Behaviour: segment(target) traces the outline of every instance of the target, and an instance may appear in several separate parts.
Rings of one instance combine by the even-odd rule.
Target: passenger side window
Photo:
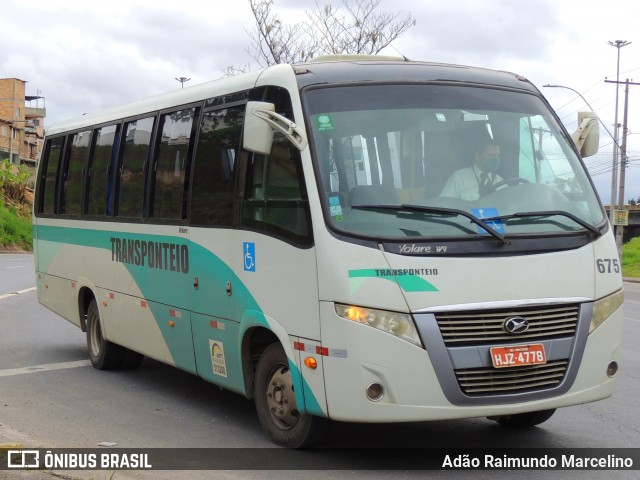
[[[146,163],[149,157],[149,151],[155,118],[151,117],[133,121],[126,124],[126,132],[124,149],[120,173],[120,178],[118,194],[118,208],[117,213],[119,217],[136,218],[142,218],[144,211],[144,192]]]
[[[100,128],[95,131],[96,138],[94,151],[88,177],[88,191],[87,214],[99,216],[111,215],[113,212],[113,197],[114,185],[113,174],[117,161],[119,134],[120,130],[119,125],[111,125]]]
[[[79,216],[82,212],[81,208],[82,198],[82,192],[84,181],[84,171],[90,145],[91,131],[85,131],[74,134],[70,138],[70,147],[68,151],[63,179],[61,201],[61,213]]]
[[[190,222],[194,225],[219,226],[233,226],[233,201],[234,179],[244,116],[244,106],[237,106],[219,110],[205,112],[202,117],[198,143],[196,150],[194,165]]]
[[[280,133],[276,132],[270,156],[254,155],[248,169],[246,195],[242,212],[242,221],[244,225],[267,231],[296,243],[311,244],[312,234],[310,227],[310,217],[307,193],[305,187],[299,151]]]
[[[185,180],[192,142],[194,119],[196,115],[196,108],[189,108],[166,114],[161,117],[161,132],[154,175],[155,179],[154,184],[151,216],[156,218],[171,219],[183,219],[183,203],[185,199]]]
[[[41,212],[47,214],[52,214],[56,213],[55,208],[56,184],[58,167],[64,145],[65,137],[58,137],[48,141],[45,150],[44,160],[45,162],[44,172],[40,180],[42,193],[39,193],[41,205]]]

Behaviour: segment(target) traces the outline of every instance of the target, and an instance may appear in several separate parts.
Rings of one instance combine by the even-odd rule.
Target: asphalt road
[[[92,369],[87,359],[85,336],[80,330],[38,304],[36,297],[32,255],[0,255],[0,445],[40,446],[44,448],[98,448],[103,441],[121,448],[157,447],[268,448],[274,447],[261,433],[253,403],[236,394],[222,390],[191,375],[148,359],[135,371],[102,372]],[[539,427],[524,431],[509,430],[485,419],[476,419],[391,425],[335,424],[329,441],[323,446],[333,448],[376,448],[380,455],[392,455],[396,447],[493,448],[525,447],[544,448],[637,448],[640,444],[640,410],[636,407],[640,392],[640,284],[626,283],[624,346],[616,395],[604,401],[561,409],[548,421]],[[322,471],[225,471],[165,472],[119,471],[112,477],[110,472],[59,472],[63,478],[122,479],[187,478],[224,478],[233,479],[280,478],[284,475],[299,478],[395,479],[400,478],[512,478],[512,473],[490,471],[454,472],[376,471],[351,469]],[[544,472],[526,471],[517,473],[518,478],[576,478],[585,479],[616,478],[638,478],[638,472]],[[0,470],[0,478],[59,478],[44,472],[9,472]]]

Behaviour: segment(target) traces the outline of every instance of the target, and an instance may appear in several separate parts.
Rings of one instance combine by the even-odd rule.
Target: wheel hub
[[[267,402],[269,410],[274,419],[281,429],[287,430],[293,427],[297,423],[299,415],[297,409],[292,381],[287,367],[283,366],[278,366],[275,370],[269,382],[267,389]]]

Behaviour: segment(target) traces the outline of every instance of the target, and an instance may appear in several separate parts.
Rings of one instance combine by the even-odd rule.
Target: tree
[[[255,20],[255,30],[248,33],[251,42],[246,52],[262,67],[282,63],[304,63],[318,55],[351,53],[376,54],[389,45],[416,23],[411,14],[401,17],[399,13],[391,13],[377,10],[382,0],[342,0],[343,10],[328,4],[322,6],[316,1],[314,10],[306,11],[307,20],[299,24],[291,25],[284,24],[273,10],[274,0],[248,0]],[[232,67],[227,72],[244,70]]]

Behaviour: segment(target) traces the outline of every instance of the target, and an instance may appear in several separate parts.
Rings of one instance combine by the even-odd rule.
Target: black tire
[[[101,370],[109,370],[122,368],[131,369],[137,368],[141,364],[144,357],[140,354],[108,341],[103,338],[99,313],[96,301],[94,299],[90,302],[87,312],[87,327],[86,331],[87,339],[87,346],[91,362],[94,368]]]
[[[555,413],[556,409],[551,409],[549,410],[545,410],[504,416],[493,418],[496,421],[503,426],[515,428],[530,428],[546,421]]]
[[[124,347],[120,347],[123,351],[122,363],[120,368],[127,370],[133,370],[138,368],[142,363],[144,359],[144,355]]]
[[[327,433],[329,421],[324,418],[298,412],[295,397],[294,387],[286,355],[280,344],[275,343],[267,347],[259,359],[255,376],[255,400],[258,416],[263,429],[272,441],[277,444],[289,448],[304,448],[316,445]]]

